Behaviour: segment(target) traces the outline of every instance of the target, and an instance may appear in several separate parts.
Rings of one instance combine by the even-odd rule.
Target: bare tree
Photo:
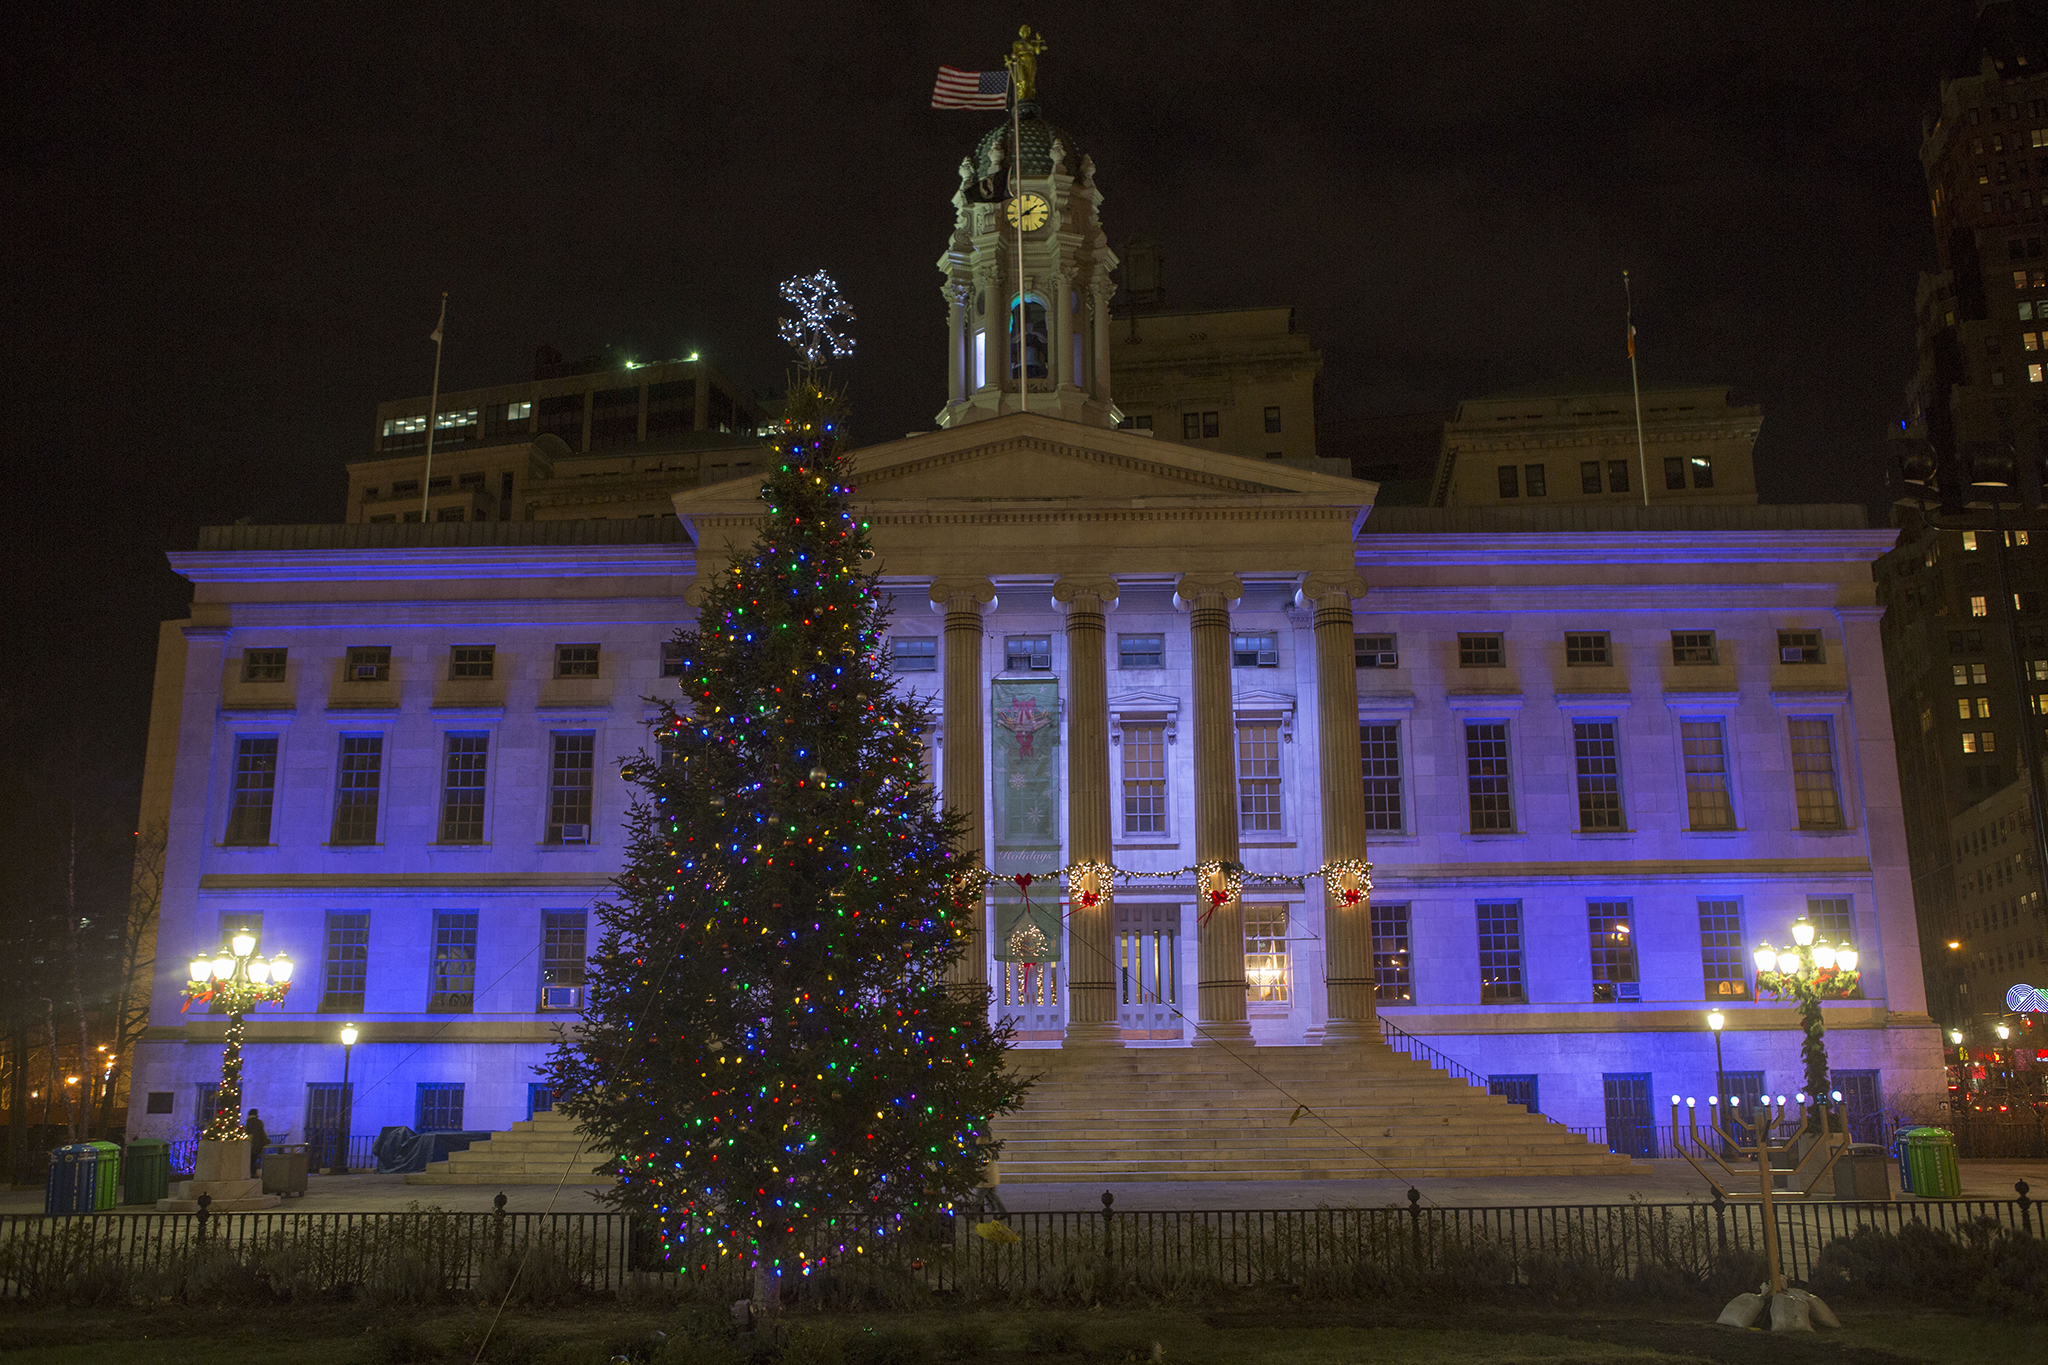
[[[131,1074],[128,1064],[148,1024],[158,922],[163,893],[167,832],[161,821],[136,832],[124,921],[118,926],[111,965],[113,981],[106,1019],[112,1070],[102,1077],[100,1125],[110,1126],[117,1088],[125,1095]]]

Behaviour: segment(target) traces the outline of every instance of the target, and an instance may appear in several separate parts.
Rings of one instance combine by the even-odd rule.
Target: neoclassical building
[[[1189,1057],[1189,1075],[1309,1053],[1341,1072],[1370,1048],[1427,1049],[1506,1100],[1634,1149],[1674,1093],[1706,1096],[1716,1085],[1706,1009],[1725,1009],[1727,1084],[1749,1094],[1796,1091],[1802,1072],[1791,1010],[1753,997],[1749,949],[1804,914],[1862,951],[1861,994],[1826,1006],[1836,1078],[1859,1116],[1928,1103],[1944,1083],[1922,991],[1870,564],[1892,541],[1854,509],[1685,502],[1375,508],[1375,487],[1303,460],[1252,458],[1120,423],[1106,341],[1109,270],[1092,162],[1027,106],[1021,159],[994,129],[962,166],[944,272],[947,400],[935,430],[857,451],[854,476],[894,612],[887,642],[901,685],[932,697],[935,797],[967,815],[987,865],[1004,879],[1082,862],[1116,869],[1092,902],[1061,882],[996,883],[966,967],[1029,1046],[1106,1075]],[[163,630],[144,817],[171,828],[154,1023],[135,1068],[133,1132],[187,1132],[218,1065],[221,1020],[178,1011],[183,956],[244,925],[300,964],[291,1000],[250,1022],[246,1092],[279,1132],[324,1125],[339,1109],[341,1021],[362,1028],[352,1062],[354,1127],[503,1128],[549,1105],[533,1068],[578,1009],[592,910],[621,859],[622,758],[645,748],[653,698],[674,687],[670,638],[761,516],[757,477],[676,477],[670,519],[637,514],[654,467],[626,463],[618,516],[585,484],[590,519],[213,528],[172,562],[196,587],[192,616]],[[529,429],[464,458],[531,472],[521,500],[545,504],[566,443]],[[1243,868],[1242,893],[1217,904],[1206,868]],[[1369,895],[1316,872],[1370,860]]]

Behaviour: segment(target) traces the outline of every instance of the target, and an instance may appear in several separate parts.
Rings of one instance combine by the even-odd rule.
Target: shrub
[[[994,1337],[989,1325],[977,1318],[964,1318],[944,1323],[938,1330],[934,1340],[935,1353],[943,1360],[974,1362],[979,1361],[993,1350]]]
[[[2048,1244],[1982,1218],[1952,1233],[1910,1221],[1894,1233],[1869,1225],[1829,1244],[1821,1253],[1809,1281],[1820,1294],[1908,1302],[1959,1311],[1969,1307],[1998,1313],[2048,1317]]]
[[[840,1345],[840,1355],[844,1365],[920,1365],[927,1345],[921,1335],[904,1329],[885,1328],[880,1330],[867,1328],[848,1336]]]

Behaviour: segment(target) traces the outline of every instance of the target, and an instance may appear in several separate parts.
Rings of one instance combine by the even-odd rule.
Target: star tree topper
[[[781,338],[798,352],[806,368],[814,368],[828,358],[852,356],[855,344],[847,327],[856,317],[841,295],[838,284],[822,269],[808,276],[793,277],[780,284],[780,294],[795,310],[795,316],[778,319]]]

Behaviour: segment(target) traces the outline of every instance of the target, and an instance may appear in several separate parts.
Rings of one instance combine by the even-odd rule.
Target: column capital
[[[954,611],[978,610],[993,605],[998,597],[993,583],[986,578],[935,579],[929,587],[929,598],[935,609]]]
[[[1226,574],[1184,574],[1176,585],[1174,602],[1177,609],[1190,610],[1205,598],[1217,599],[1215,605],[1224,605],[1243,596],[1244,588],[1237,576]]]
[[[1296,594],[1297,606],[1310,607],[1321,603],[1327,599],[1339,595],[1348,600],[1362,599],[1367,595],[1368,586],[1358,574],[1334,573],[1311,573],[1305,576]]]
[[[1051,597],[1054,607],[1064,607],[1071,611],[1098,611],[1104,613],[1114,609],[1119,595],[1119,588],[1114,579],[1105,577],[1063,576],[1054,585]]]

